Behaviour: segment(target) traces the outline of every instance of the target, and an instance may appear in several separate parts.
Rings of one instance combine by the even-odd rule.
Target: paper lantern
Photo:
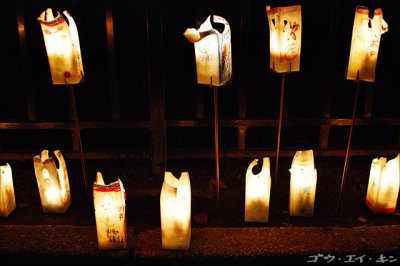
[[[0,217],[7,217],[16,207],[16,202],[15,198],[13,182],[12,175],[12,171],[10,166],[7,162],[7,164],[3,166],[0,166]]]
[[[387,162],[386,158],[382,157],[379,159],[375,158],[372,162],[371,166],[368,186],[366,200],[366,205],[375,213],[391,213],[395,212],[396,208],[399,191],[400,167],[400,153],[397,157]]]
[[[126,248],[127,235],[126,230],[125,204],[126,196],[123,185],[120,179],[107,185],[105,185],[103,177],[101,173],[97,171],[96,180],[93,186],[93,191],[95,214],[98,244],[100,250],[121,249]]]
[[[289,170],[291,174],[290,181],[290,201],[289,208],[291,216],[313,216],[315,196],[317,180],[317,172],[314,166],[313,150],[307,150],[305,151],[297,151],[292,162],[291,169]]]
[[[357,80],[357,72],[358,74],[358,80],[373,82],[375,79],[375,71],[377,60],[381,36],[384,33],[388,30],[388,25],[383,18],[383,14],[381,9],[375,9],[373,19],[369,19],[369,11],[367,7],[363,6],[357,6],[356,9],[353,27],[351,46],[347,74],[347,80]]]
[[[264,157],[263,162],[262,169],[258,175],[254,175],[252,170],[255,165],[257,165],[258,159],[254,159],[249,166],[246,173],[245,198],[245,222],[268,222],[269,213],[270,193],[271,188],[270,165],[270,161],[268,157]]]
[[[195,51],[197,75],[197,82],[200,84],[216,86],[222,86],[231,80],[232,74],[231,38],[231,33],[229,23],[222,17],[215,15],[210,15],[200,27],[198,30],[191,28],[187,29],[184,33],[185,37],[190,41],[194,43]],[[212,27],[211,18],[212,17],[214,23],[218,24],[222,24],[224,28],[222,33]]]
[[[67,23],[62,15],[58,11],[55,19],[52,11],[49,7],[46,11],[42,12],[38,18],[41,26],[47,52],[53,84],[75,84],[80,83],[84,76],[83,67],[78,34],[76,25],[71,15],[66,11],[63,12],[68,21],[68,25]]]
[[[188,172],[183,172],[179,179],[175,178],[171,172],[165,172],[163,185],[161,190],[160,199],[161,232],[162,236],[162,249],[168,249],[185,250],[189,249],[191,234],[191,192],[190,181]]]
[[[67,168],[64,158],[60,150],[53,151],[58,161],[59,168],[56,167],[56,163],[53,157],[49,157],[49,150],[43,150],[41,154],[34,157],[34,168],[39,191],[43,212],[48,213],[65,213],[71,203],[70,189]]]
[[[271,8],[268,5],[266,8],[270,33],[270,67],[274,72],[281,73],[300,71],[300,63],[302,27],[301,6],[299,5],[292,6]]]

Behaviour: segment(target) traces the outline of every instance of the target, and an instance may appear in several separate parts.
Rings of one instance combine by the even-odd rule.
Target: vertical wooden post
[[[246,87],[247,85],[247,59],[248,37],[248,28],[249,6],[249,0],[241,0],[241,11],[240,34],[240,53],[239,76],[239,91],[238,95],[239,113],[239,119],[246,119],[247,99]],[[238,129],[238,146],[239,150],[244,150],[246,146],[246,135],[247,127],[239,126]]]
[[[163,51],[162,26],[162,5],[160,0],[148,3],[146,10],[147,40],[147,47],[148,63],[147,61],[148,75],[149,103],[150,113],[150,123],[152,150],[151,156],[152,164],[152,172],[153,176],[160,176],[165,171],[166,165],[166,134],[165,111],[165,95]]]
[[[111,8],[110,3],[107,3],[105,8],[106,20],[107,49],[108,61],[108,78],[110,86],[111,101],[112,115],[112,120],[119,120],[120,118],[119,94],[118,81],[117,66],[115,50],[114,30],[113,17],[113,13]]]
[[[33,88],[32,83],[32,78],[30,72],[30,65],[27,45],[26,40],[25,23],[24,12],[22,7],[20,1],[16,1],[17,24],[18,28],[18,33],[20,45],[20,49],[21,53],[20,52],[22,71],[22,77],[25,94],[28,116],[28,121],[36,121],[36,115],[35,100]]]

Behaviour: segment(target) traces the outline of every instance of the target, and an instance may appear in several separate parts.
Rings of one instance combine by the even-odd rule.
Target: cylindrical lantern
[[[38,18],[42,29],[50,67],[53,84],[75,84],[80,83],[84,76],[83,66],[77,29],[76,25],[71,15],[66,11],[62,12],[68,20],[68,25],[67,23],[62,15],[58,11],[55,19],[52,11],[49,7],[46,11],[42,12]]]
[[[268,5],[266,8],[270,33],[270,67],[274,72],[281,73],[300,71],[300,62],[302,27],[301,6],[299,5],[292,6],[271,8]]]
[[[382,157],[379,159],[375,158],[372,162],[371,166],[368,186],[366,198],[366,205],[375,213],[391,213],[395,212],[399,193],[400,167],[400,153],[397,157],[387,162],[386,158]]]
[[[256,175],[253,174],[253,167],[257,165],[258,159],[254,159],[249,166],[246,173],[245,196],[245,222],[268,222],[269,213],[270,193],[271,188],[270,165],[270,161],[268,157],[263,157],[263,163],[261,172]]]
[[[122,183],[120,179],[107,185],[105,185],[103,177],[101,173],[97,171],[96,180],[93,186],[93,191],[95,214],[98,244],[100,250],[122,249],[126,248],[127,238],[126,226],[125,207],[126,194]]]
[[[161,219],[162,249],[188,250],[190,246],[191,230],[191,192],[190,181],[188,172],[183,172],[179,179],[175,178],[171,172],[165,172],[164,180],[161,191],[160,198],[160,213]]]
[[[307,150],[303,151],[297,151],[292,162],[291,169],[289,170],[291,174],[290,181],[290,201],[289,208],[291,216],[313,216],[314,208],[315,195],[317,182],[317,172],[314,166],[314,159],[312,150]]]
[[[7,217],[16,207],[16,203],[13,184],[12,171],[10,166],[7,162],[7,164],[3,166],[0,166],[0,217]]]
[[[373,82],[375,79],[375,71],[377,60],[381,36],[384,33],[388,30],[388,25],[384,20],[382,11],[380,8],[375,10],[373,19],[369,19],[369,11],[367,7],[363,6],[357,6],[356,9],[353,27],[351,46],[347,72],[347,80],[360,80],[369,82]]]
[[[185,37],[190,41],[194,43],[195,51],[197,75],[197,82],[200,84],[216,86],[222,86],[231,80],[232,74],[231,38],[231,33],[229,23],[222,17],[215,15],[210,15],[200,27],[198,30],[189,27],[184,33]],[[221,24],[224,26],[223,32],[221,33],[217,30],[213,28],[211,21],[211,17],[214,23]]]
[[[54,153],[58,161],[59,168],[56,167],[56,163],[53,157],[49,157],[49,150],[43,150],[41,154],[34,157],[34,168],[37,182],[42,205],[43,212],[48,213],[64,213],[69,207],[71,203],[70,189],[67,169],[65,161],[61,151],[57,150]]]

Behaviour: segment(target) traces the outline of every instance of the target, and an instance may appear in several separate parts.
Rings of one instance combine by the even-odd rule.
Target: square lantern
[[[295,72],[300,70],[301,39],[302,37],[302,26],[301,5],[294,5],[296,6],[278,7],[272,8],[269,6],[266,7],[270,33],[270,67],[273,71],[278,73]]]
[[[184,33],[185,37],[190,41],[194,43],[196,60],[197,80],[198,84],[201,84],[213,86],[222,86],[231,80],[232,74],[231,38],[231,32],[229,24],[224,18],[216,15],[210,15],[200,27],[198,30],[191,28],[187,29]],[[222,24],[224,28],[221,34],[216,28],[215,30],[211,22],[212,17],[213,23]]]
[[[291,216],[313,216],[314,208],[315,196],[317,181],[317,172],[314,166],[314,159],[312,150],[306,150],[304,151],[297,151],[293,159],[290,171],[291,175],[290,180],[290,201],[289,208]]]
[[[7,217],[10,213],[14,211],[16,207],[16,203],[14,190],[12,174],[12,170],[9,164],[7,163],[6,165],[0,166],[0,217]]]
[[[60,150],[53,151],[58,161],[59,168],[56,167],[56,163],[53,157],[49,157],[49,150],[43,150],[41,154],[34,157],[34,168],[39,191],[43,212],[48,213],[65,213],[71,203],[70,189],[67,168],[64,158]]]
[[[249,166],[246,173],[245,196],[245,222],[268,222],[269,213],[270,193],[271,188],[270,165],[270,161],[268,157],[264,157],[261,171],[256,175],[253,174],[253,167],[257,165],[258,159],[254,159]]]
[[[95,214],[98,244],[100,250],[122,249],[126,248],[127,238],[125,208],[126,194],[122,183],[120,179],[107,185],[104,182],[103,175],[99,172],[97,172],[96,181],[93,186],[93,191]]]
[[[175,178],[171,172],[165,172],[163,185],[161,190],[160,199],[161,232],[162,244],[162,249],[188,250],[190,246],[191,232],[191,189],[189,176],[189,172],[183,172],[179,179]]]
[[[76,84],[81,82],[84,76],[83,67],[78,34],[76,25],[71,15],[66,11],[62,12],[68,21],[68,24],[62,15],[58,12],[55,18],[51,8],[48,8],[39,15],[38,20],[41,26],[51,71],[52,80],[53,84]]]
[[[383,18],[383,13],[380,8],[374,10],[374,16],[371,20],[369,17],[369,11],[367,7],[363,6],[357,6],[356,9],[353,27],[350,54],[347,72],[347,80],[357,80],[371,82],[375,81],[375,71],[377,60],[381,36],[384,33],[388,30],[388,25]]]
[[[391,213],[395,212],[399,193],[400,165],[400,153],[396,158],[392,159],[388,163],[386,158],[382,157],[379,159],[375,158],[372,162],[371,166],[368,186],[366,198],[366,205],[375,213]]]

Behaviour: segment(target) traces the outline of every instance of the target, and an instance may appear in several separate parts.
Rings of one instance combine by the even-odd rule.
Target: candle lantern
[[[125,206],[126,194],[122,183],[120,179],[107,185],[104,182],[103,175],[99,172],[97,172],[96,181],[93,186],[93,191],[95,214],[98,244],[100,250],[122,249],[126,248],[127,238],[126,227]]]
[[[48,8],[39,15],[38,20],[41,26],[47,52],[53,84],[75,84],[80,83],[84,76],[83,66],[77,29],[76,25],[71,15],[66,11],[62,12],[68,21],[68,24],[62,15],[58,12],[55,18],[51,8]]]
[[[289,170],[291,174],[290,181],[290,202],[289,207],[291,216],[313,216],[315,196],[317,180],[317,172],[314,166],[313,150],[307,150],[305,151],[297,151],[292,162],[291,169]]]
[[[395,212],[396,208],[399,191],[400,169],[400,153],[397,157],[387,162],[386,158],[383,157],[379,159],[375,158],[372,162],[371,166],[368,186],[366,198],[366,205],[375,213],[391,213]]]
[[[194,43],[195,51],[197,75],[197,82],[200,84],[215,86],[221,86],[227,83],[231,79],[232,75],[231,39],[231,33],[229,23],[222,17],[215,15],[210,15],[200,27],[198,30],[189,27],[184,33],[185,37],[190,41]],[[223,25],[224,27],[222,33],[212,27],[211,19],[212,18],[214,23]]]
[[[48,213],[65,213],[71,203],[70,189],[66,164],[61,151],[57,150],[54,153],[58,161],[59,168],[56,167],[56,163],[53,157],[49,157],[49,150],[43,150],[41,154],[34,157],[34,168],[39,191],[43,212]]]
[[[269,211],[270,195],[271,186],[270,167],[270,161],[268,157],[264,157],[263,162],[262,169],[260,173],[256,175],[253,174],[253,167],[257,165],[258,159],[254,159],[249,166],[246,173],[245,198],[245,222],[268,222]]]
[[[162,235],[162,249],[168,249],[185,250],[189,249],[191,234],[191,192],[190,181],[188,172],[183,172],[179,179],[175,178],[171,172],[165,172],[164,180],[161,191],[160,198],[161,233]]]
[[[353,27],[351,46],[347,72],[347,80],[360,80],[369,82],[373,82],[375,79],[375,71],[377,60],[381,36],[384,33],[388,30],[388,25],[383,18],[383,13],[380,8],[374,10],[374,16],[371,20],[369,17],[369,11],[367,7],[363,6],[357,6],[356,9]]]
[[[16,202],[15,198],[13,182],[12,175],[12,171],[10,166],[7,162],[7,164],[3,166],[0,166],[0,217],[7,217],[16,207]]]
[[[301,11],[301,6],[299,5],[292,6],[271,8],[267,5],[266,10],[268,19],[270,34],[270,68],[275,72],[282,73],[299,71],[300,67],[301,41],[302,30]]]

